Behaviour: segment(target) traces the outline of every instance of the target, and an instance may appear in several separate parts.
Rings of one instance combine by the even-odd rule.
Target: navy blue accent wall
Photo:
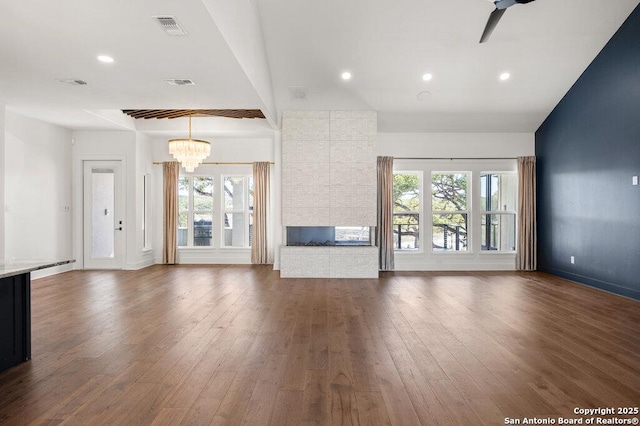
[[[640,176],[640,6],[638,6],[536,132],[538,224],[538,269],[591,286],[640,300],[640,186],[632,186],[632,176]],[[575,264],[570,263],[571,256],[575,256]]]

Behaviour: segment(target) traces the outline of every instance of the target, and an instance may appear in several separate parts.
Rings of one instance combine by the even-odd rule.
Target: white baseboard
[[[145,259],[141,261],[133,263],[128,263],[125,268],[127,270],[137,270],[145,268],[153,265],[156,263],[154,258],[150,257],[152,258]]]
[[[67,264],[53,267],[39,270],[31,272],[31,280],[35,279],[42,278],[58,274],[69,271],[74,269],[73,263],[69,263],[71,264]]]

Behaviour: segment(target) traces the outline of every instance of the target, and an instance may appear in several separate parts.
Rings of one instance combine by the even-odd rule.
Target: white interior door
[[[123,269],[123,244],[125,231],[124,222],[124,195],[121,165],[121,161],[84,161],[84,269]]]

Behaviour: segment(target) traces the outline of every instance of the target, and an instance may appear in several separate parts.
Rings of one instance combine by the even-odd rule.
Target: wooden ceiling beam
[[[170,109],[166,110],[122,110],[122,112],[136,119],[149,119],[153,118],[158,119],[169,119],[192,116],[199,117],[205,117],[209,116],[214,117],[221,117],[241,119],[246,118],[252,119],[257,118],[265,119],[265,117],[261,110],[257,109],[243,110],[245,109],[195,109],[173,110]]]

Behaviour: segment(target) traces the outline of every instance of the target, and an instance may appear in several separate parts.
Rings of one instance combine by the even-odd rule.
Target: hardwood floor
[[[638,407],[640,403],[640,303],[538,273],[385,273],[380,280],[280,279],[278,273],[262,266],[157,266],[138,271],[74,271],[32,282],[33,360],[0,374],[0,424],[83,425],[272,424],[450,425],[505,424],[505,418],[588,418],[572,414],[575,407]]]

